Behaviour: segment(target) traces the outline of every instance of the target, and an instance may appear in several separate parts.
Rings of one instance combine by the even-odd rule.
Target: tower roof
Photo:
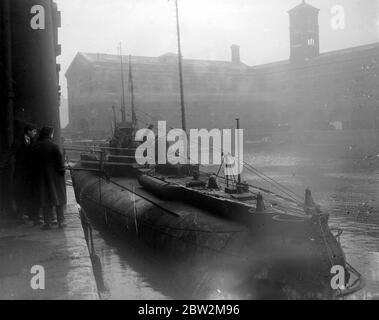
[[[313,11],[318,12],[321,10],[305,2],[305,0],[303,0],[301,3],[292,9],[287,12],[291,13],[289,14],[301,11]]]

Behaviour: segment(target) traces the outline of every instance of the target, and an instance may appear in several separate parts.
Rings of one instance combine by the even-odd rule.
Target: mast
[[[186,120],[185,104],[184,99],[184,88],[183,79],[182,62],[181,41],[180,30],[179,17],[178,0],[175,0],[176,13],[177,31],[178,51],[179,74],[180,88],[181,107],[182,119],[182,128],[185,132],[187,131]]]
[[[240,171],[241,167],[240,158],[240,138],[239,134],[240,124],[240,119],[238,118],[236,119],[237,123],[237,137],[238,135],[237,141],[238,139],[237,147],[238,167],[238,184],[241,184],[241,176]]]
[[[133,56],[129,55],[129,87],[131,95],[131,102],[132,120],[133,128],[136,128],[137,126],[137,118],[135,110],[135,106],[134,87],[133,78],[132,61],[132,57]]]
[[[121,75],[122,93],[122,99],[121,108],[122,122],[126,122],[126,116],[125,97],[125,93],[124,74],[123,62],[122,49],[122,45],[121,41],[119,45],[120,53],[120,57],[121,71]]]
[[[114,128],[113,132],[114,130],[113,134],[114,134],[116,129],[117,123],[117,118],[116,113],[115,106],[112,106],[113,116],[113,124]]]

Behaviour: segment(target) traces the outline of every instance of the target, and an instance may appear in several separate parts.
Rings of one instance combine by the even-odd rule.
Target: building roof
[[[290,14],[295,13],[301,11],[307,11],[305,10],[312,11],[319,11],[321,10],[305,2],[305,0],[303,0],[301,3],[292,9],[288,11]]]
[[[182,64],[186,67],[190,67],[202,69],[215,70],[223,71],[224,70],[242,70],[259,71],[263,72],[271,70],[272,71],[286,70],[290,66],[297,66],[288,59],[260,65],[252,66],[248,66],[242,63],[236,63],[225,61],[199,60],[193,59],[184,59]],[[367,53],[374,52],[379,54],[379,42],[371,44],[322,53],[318,56],[308,60],[306,65],[312,66],[319,64],[336,63],[352,59]],[[66,76],[79,58],[92,65],[99,65],[104,67],[108,67],[111,65],[119,65],[120,61],[120,57],[117,55],[88,53],[79,52],[66,73]],[[159,65],[163,66],[176,65],[177,61],[177,54],[173,53],[167,53],[158,57],[132,56],[133,63],[147,65]],[[125,64],[128,62],[129,56],[123,56]],[[303,63],[300,67],[304,67]]]
[[[362,54],[367,52],[374,51],[379,54],[379,42],[370,44],[344,49],[322,53],[318,56],[310,59],[307,61],[312,64],[318,64],[327,63],[333,61],[337,62],[349,60],[354,58],[357,56],[362,56]],[[293,63],[289,60],[283,60],[279,61],[250,67],[250,69],[255,70],[263,70],[273,68],[285,68]]]
[[[71,64],[66,73],[67,75],[75,63],[79,59],[92,65],[96,65],[105,67],[113,65],[120,65],[120,56],[118,55],[97,53],[92,53],[78,52],[78,53]],[[230,61],[201,60],[196,59],[183,59],[183,66],[186,67],[202,68],[206,69],[208,68],[221,70],[230,69],[246,69],[249,67],[242,63],[237,63]],[[131,56],[133,64],[144,65],[176,65],[178,60],[178,55],[174,53],[167,53],[157,57],[135,56]],[[123,58],[124,63],[127,64],[129,60],[129,56],[124,55]]]

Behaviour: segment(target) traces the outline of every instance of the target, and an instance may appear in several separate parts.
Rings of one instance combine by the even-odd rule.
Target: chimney
[[[232,45],[231,47],[232,61],[234,63],[239,63],[241,62],[240,57],[240,46],[236,45]]]

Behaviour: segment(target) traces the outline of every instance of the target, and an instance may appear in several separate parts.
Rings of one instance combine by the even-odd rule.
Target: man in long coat
[[[34,179],[35,183],[36,197],[37,202],[43,210],[45,222],[44,229],[51,229],[54,206],[56,210],[58,223],[60,228],[65,227],[64,220],[64,208],[67,202],[66,192],[64,160],[58,145],[52,141],[54,129],[50,127],[45,127],[41,129],[39,138],[33,149],[33,166],[35,169],[35,174]]]
[[[14,143],[3,159],[0,164],[0,169],[5,169],[9,164],[13,156],[14,158],[14,175],[13,196],[16,206],[17,219],[24,223],[25,221],[23,217],[25,214],[33,221],[35,225],[39,225],[39,216],[38,207],[35,205],[33,197],[33,168],[31,162],[31,155],[33,146],[35,142],[34,140],[37,134],[37,129],[35,125],[31,124],[26,124],[23,131],[23,135],[16,139]]]

